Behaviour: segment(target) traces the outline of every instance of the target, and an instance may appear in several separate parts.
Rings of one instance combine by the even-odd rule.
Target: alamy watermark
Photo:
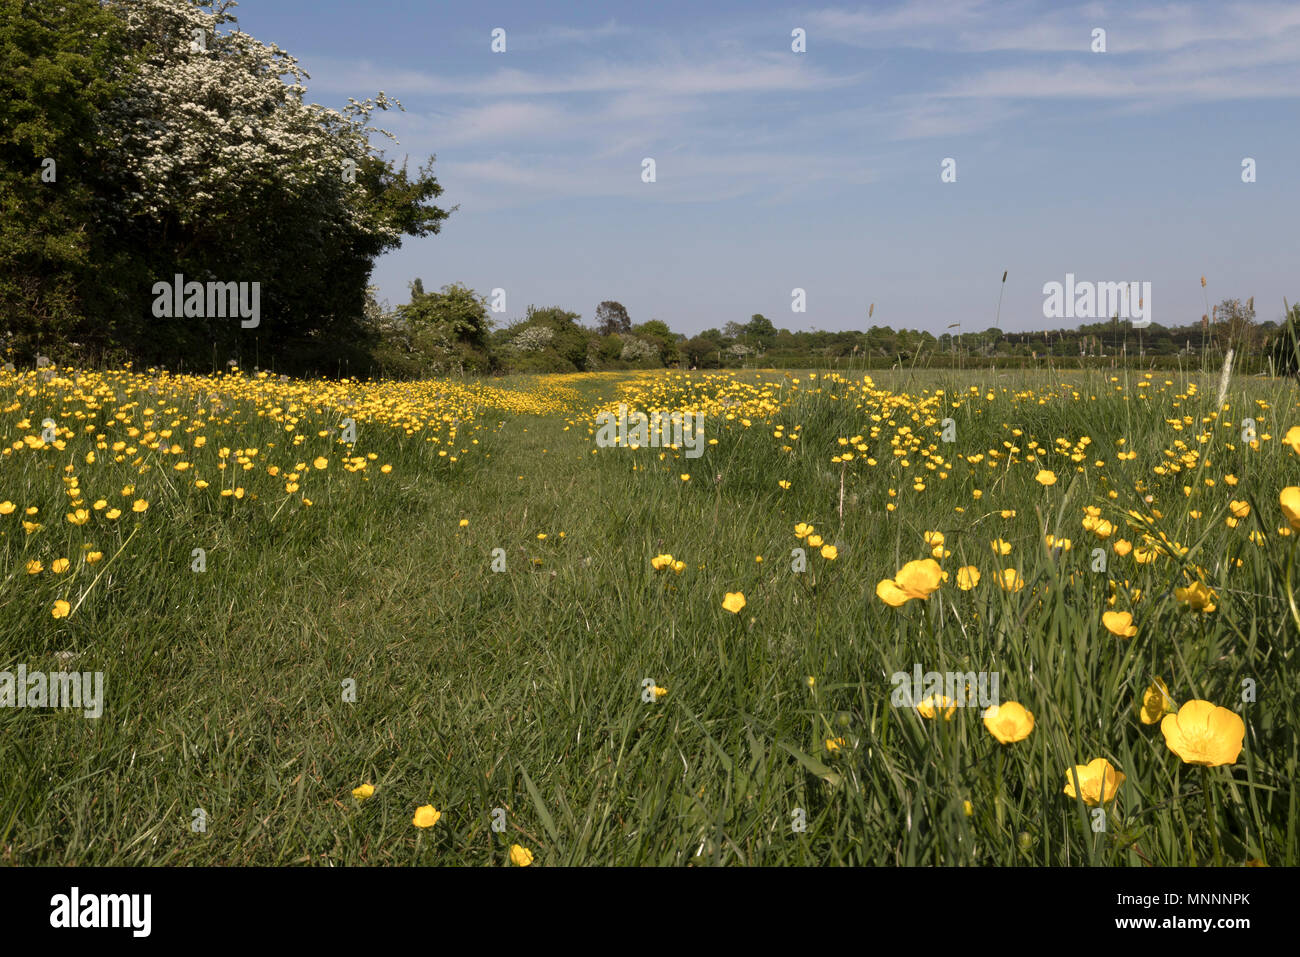
[[[1053,281],[1045,283],[1042,290],[1044,295],[1043,316],[1050,319],[1069,319],[1073,318],[1105,320],[1115,317],[1131,320],[1134,328],[1143,328],[1151,324],[1151,282],[1076,282],[1073,273],[1067,273],[1064,284]]]
[[[0,671],[0,707],[23,708],[53,708],[82,709],[86,718],[99,718],[103,712],[103,696],[104,676],[102,672],[56,672],[28,671],[25,665],[19,664],[16,672]]]
[[[152,288],[154,299],[152,313],[157,318],[241,318],[241,328],[256,328],[260,323],[260,282],[185,282],[183,274],[176,273],[172,283],[157,281]]]
[[[655,448],[671,446],[685,449],[685,458],[692,459],[701,457],[704,446],[704,416],[698,413],[682,412],[664,413],[656,410],[648,416],[643,412],[634,412],[629,415],[628,407],[620,402],[617,415],[609,410],[596,414],[596,443],[598,447]]]
[[[938,710],[975,706],[987,708],[999,705],[999,672],[923,672],[922,664],[916,663],[911,672],[895,672],[890,679],[894,687],[890,701],[895,707],[914,708],[927,703]]]

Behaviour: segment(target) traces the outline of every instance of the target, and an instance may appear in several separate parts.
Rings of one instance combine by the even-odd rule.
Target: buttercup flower
[[[1216,706],[1208,701],[1197,699],[1184,703],[1177,713],[1166,714],[1161,723],[1161,729],[1168,747],[1185,763],[1212,767],[1236,762],[1243,745],[1245,726],[1241,717],[1226,708]]]
[[[1023,740],[1032,732],[1034,725],[1034,715],[1017,702],[1010,701],[986,709],[983,719],[986,728],[1000,743],[1009,744]]]
[[[1067,771],[1064,793],[1072,799],[1077,797],[1075,786],[1075,777],[1077,776],[1082,799],[1090,808],[1109,802],[1115,797],[1126,776],[1114,768],[1109,761],[1103,758],[1097,758],[1084,765],[1076,765],[1072,773]]]
[[[1108,631],[1117,636],[1126,638],[1135,636],[1137,632],[1136,626],[1132,624],[1132,615],[1128,612],[1120,612],[1108,611],[1103,613],[1102,620],[1104,625]]]
[[[1193,610],[1205,613],[1210,613],[1216,610],[1216,594],[1201,582],[1195,582],[1188,586],[1174,589],[1175,598]]]
[[[1300,531],[1300,487],[1290,486],[1283,489],[1279,496],[1279,501],[1284,515],[1293,531]]]
[[[417,808],[412,822],[416,827],[427,828],[435,825],[441,816],[441,812],[437,811],[432,805],[425,805]]]
[[[726,610],[734,614],[738,614],[746,605],[745,597],[742,592],[736,592],[734,593],[726,593],[722,606]]]
[[[1025,585],[1024,580],[1016,568],[1007,568],[999,575],[999,585],[1004,591],[1017,592],[1023,589]]]
[[[1151,725],[1160,721],[1164,715],[1174,712],[1176,704],[1170,696],[1167,688],[1161,678],[1156,677],[1151,685],[1144,691],[1140,705],[1140,718],[1143,724]]]
[[[352,796],[359,800],[363,800],[372,796],[375,791],[375,787],[367,782],[352,790]]]
[[[917,710],[925,719],[934,719],[939,709],[944,709],[944,720],[951,720],[957,706],[955,702],[944,695],[938,695],[927,698],[916,705]]]
[[[513,844],[510,849],[510,860],[515,866],[522,867],[530,866],[533,862],[534,856],[532,852],[518,844]]]

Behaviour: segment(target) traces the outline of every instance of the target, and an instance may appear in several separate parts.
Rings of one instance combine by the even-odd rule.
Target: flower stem
[[[1211,798],[1211,786],[1210,771],[1209,767],[1203,767],[1203,791],[1205,800],[1207,820],[1211,837],[1212,848],[1215,866],[1223,867],[1223,862],[1217,829],[1215,810]]]

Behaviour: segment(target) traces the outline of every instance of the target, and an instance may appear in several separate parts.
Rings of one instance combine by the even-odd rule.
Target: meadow
[[[1294,865],[1300,862],[1300,680],[1295,560],[1300,514],[1300,394],[1290,381],[1219,376],[1115,371],[607,373],[404,383],[302,381],[235,369],[217,376],[47,368],[0,375],[0,672],[103,672],[103,715],[46,707],[0,707],[0,863],[55,865],[812,865]],[[619,407],[702,415],[704,450],[599,445],[596,416]],[[966,676],[900,699],[897,674]],[[961,696],[994,675],[1000,700],[994,712]]]

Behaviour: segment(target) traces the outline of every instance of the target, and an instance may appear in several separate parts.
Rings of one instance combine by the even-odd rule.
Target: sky
[[[411,240],[377,260],[373,281],[392,306],[405,301],[416,276],[428,290],[459,281],[482,293],[506,291],[498,325],[519,320],[529,304],[565,307],[592,325],[598,302],[617,299],[636,323],[658,318],[685,335],[761,313],[789,330],[864,330],[873,324],[943,331],[1030,330],[1092,321],[1044,319],[1045,283],[1151,282],[1150,320],[1167,326],[1193,322],[1221,299],[1254,297],[1259,321],[1277,320],[1300,296],[1300,2],[1085,3],[959,0],[797,6],[752,0],[563,3],[418,0],[245,0],[234,11],[243,30],[292,54],[309,73],[308,99],[335,108],[382,91],[405,108],[378,116],[399,144],[375,138],[388,157],[416,167],[432,155],[443,206],[458,206],[438,235]],[[806,312],[793,311],[795,288],[805,290]],[[1254,160],[1254,182],[1242,182],[1246,159]],[[491,49],[497,29],[504,31],[505,52]],[[944,160],[955,163],[955,180],[943,181]],[[654,160],[654,182],[642,178],[646,158]]]

